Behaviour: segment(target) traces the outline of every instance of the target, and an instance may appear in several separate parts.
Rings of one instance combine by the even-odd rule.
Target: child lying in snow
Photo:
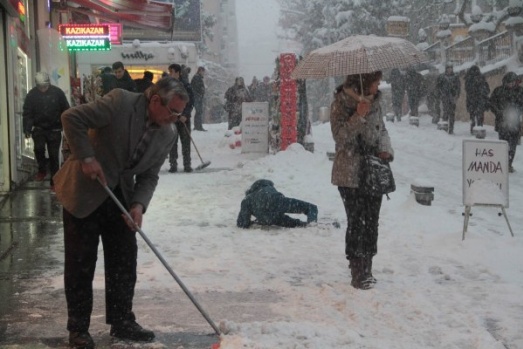
[[[262,225],[276,225],[284,227],[301,227],[305,226],[309,223],[317,221],[318,210],[316,205],[303,201],[286,197],[275,189],[273,182],[265,179],[261,179],[254,182],[248,191],[246,191],[246,197],[242,200],[240,212],[237,219],[237,226],[243,228],[248,228],[254,223]],[[302,213],[307,215],[307,223],[291,217],[285,213]],[[251,221],[251,215],[255,217],[256,221]]]

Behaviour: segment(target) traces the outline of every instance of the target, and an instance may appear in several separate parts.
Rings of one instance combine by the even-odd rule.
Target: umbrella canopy
[[[412,43],[404,39],[391,37],[382,37],[371,35],[354,35],[333,44],[314,50],[304,59],[299,63],[291,74],[291,78],[296,79],[319,78],[369,73],[380,70],[385,70],[393,68],[404,68],[422,63],[428,61],[427,55],[421,51]]]

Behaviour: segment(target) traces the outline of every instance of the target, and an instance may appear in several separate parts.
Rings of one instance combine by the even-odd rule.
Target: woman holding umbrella
[[[345,83],[336,89],[334,101],[331,106],[331,130],[335,141],[336,151],[332,172],[331,182],[338,187],[345,209],[348,223],[345,241],[345,251],[351,273],[351,286],[360,289],[371,289],[376,281],[372,274],[372,259],[377,253],[378,227],[379,215],[383,196],[372,196],[359,188],[359,176],[360,160],[364,153],[379,156],[382,160],[393,161],[393,151],[388,133],[385,126],[380,105],[380,98],[381,94],[378,89],[382,76],[381,70],[372,73],[351,75],[347,76]]]

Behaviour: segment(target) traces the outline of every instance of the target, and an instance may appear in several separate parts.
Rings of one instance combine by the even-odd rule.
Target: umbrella
[[[354,35],[333,44],[315,50],[309,53],[306,58],[300,61],[292,73],[291,78],[296,79],[319,78],[371,73],[376,71],[394,68],[404,68],[428,61],[428,57],[412,43],[402,38],[388,37],[382,37],[371,35]]]

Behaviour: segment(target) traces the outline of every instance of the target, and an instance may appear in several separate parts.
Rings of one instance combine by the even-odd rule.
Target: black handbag
[[[380,196],[388,194],[395,191],[396,187],[392,171],[388,161],[383,160],[376,156],[370,155],[362,155],[360,166],[359,179],[359,188],[367,194],[371,196]]]

